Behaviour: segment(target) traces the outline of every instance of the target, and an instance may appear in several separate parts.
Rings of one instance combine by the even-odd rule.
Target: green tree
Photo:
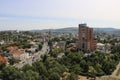
[[[13,58],[9,59],[9,61],[10,65],[14,65],[13,64],[18,62],[19,61]]]
[[[6,65],[6,63],[4,62],[0,62],[0,70],[2,70]]]
[[[67,78],[67,80],[77,80],[77,76],[73,73],[71,73]]]
[[[85,60],[81,60],[80,65],[80,66],[83,70],[83,73],[87,73],[89,69],[89,66]]]
[[[29,70],[33,70],[33,67],[28,64],[27,64],[22,67],[22,71],[25,72]]]
[[[38,50],[41,50],[42,48],[42,44],[39,44],[38,46]]]
[[[120,55],[120,46],[119,45],[117,46],[112,46],[112,50],[111,53],[119,53]]]
[[[45,65],[41,62],[36,62],[32,64],[34,70],[40,74],[40,75],[47,76],[47,70]]]
[[[8,66],[4,68],[3,69],[1,72],[1,79],[6,80],[20,80],[21,79],[21,75],[20,71],[16,68],[11,66]]]
[[[103,71],[108,75],[109,75],[113,72],[111,71],[114,71],[116,65],[114,65],[116,64],[110,61],[105,61],[103,65],[102,66]]]
[[[41,56],[43,62],[45,62],[47,60],[48,56],[46,54]]]
[[[39,73],[36,72],[31,70],[27,70],[24,74],[23,72],[22,80],[42,80],[41,75],[40,77]]]
[[[70,72],[74,72],[76,74],[81,74],[83,70],[80,66],[79,64],[75,64],[77,65],[72,65],[70,69]]]
[[[49,79],[50,80],[60,80],[60,77],[58,73],[53,72],[53,73],[50,74]]]

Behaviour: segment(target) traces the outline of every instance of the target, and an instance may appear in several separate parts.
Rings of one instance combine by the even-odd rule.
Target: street
[[[41,55],[44,55],[48,53],[49,51],[48,43],[46,42],[44,42],[43,46],[40,52],[39,50],[38,52],[33,54],[31,57],[27,58],[22,61],[18,63],[14,64],[14,66],[20,69],[21,68],[26,64],[32,65],[32,63],[37,61],[41,60]]]

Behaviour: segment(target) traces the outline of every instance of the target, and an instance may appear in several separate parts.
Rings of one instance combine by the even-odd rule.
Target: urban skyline
[[[2,0],[0,2],[0,30],[22,30],[41,29],[48,29],[52,28],[53,29],[57,28],[72,27],[77,27],[77,24],[82,23],[86,23],[91,26],[95,27],[99,27],[104,28],[104,27],[115,28],[120,29],[120,23],[119,25],[120,19],[120,8],[119,10],[120,4],[119,6],[120,2],[119,0],[98,0],[100,1],[94,0],[72,0],[48,0],[44,1],[40,0],[32,1],[34,0],[22,0],[18,1],[14,0],[6,0],[2,1]]]

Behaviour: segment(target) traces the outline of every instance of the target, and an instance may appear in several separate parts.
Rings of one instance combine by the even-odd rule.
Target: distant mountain
[[[110,28],[94,28],[94,32],[101,33],[107,33],[111,35],[113,34],[119,36],[120,32],[120,29]]]
[[[94,28],[95,31],[100,31],[98,30],[103,31],[115,31],[120,30],[120,29],[110,28]]]
[[[78,31],[78,27],[69,27],[67,28],[54,29],[50,29],[36,30],[32,30],[32,32],[50,32],[48,31],[54,32],[67,33],[77,33]],[[118,35],[120,34],[120,29],[110,28],[93,28],[94,32],[101,33],[115,34]]]
[[[76,27],[69,27],[67,28],[54,29],[49,29],[37,30],[32,30],[32,32],[50,32],[48,31],[54,32],[67,33],[76,33],[78,28]]]

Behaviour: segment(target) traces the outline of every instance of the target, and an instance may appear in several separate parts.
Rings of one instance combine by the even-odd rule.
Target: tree
[[[87,73],[89,69],[89,66],[85,60],[81,60],[80,65],[80,66],[83,70],[83,73]]]
[[[9,59],[9,61],[10,65],[14,65],[13,64],[18,62],[19,61],[13,58]]]
[[[41,56],[43,62],[45,62],[47,60],[48,56],[46,54]]]
[[[33,67],[28,64],[27,64],[22,67],[22,71],[25,72],[29,70],[33,70]]]
[[[42,45],[40,44],[39,43],[38,50],[41,50],[42,49]]]
[[[97,71],[95,70],[93,66],[89,66],[89,72],[88,76],[94,78],[94,80],[96,79],[96,75]]]
[[[72,65],[70,69],[70,72],[74,72],[76,74],[81,74],[83,70],[80,66],[79,64],[75,64],[77,65]]]
[[[8,66],[4,68],[3,69],[1,72],[1,79],[6,80],[20,80],[21,79],[21,75],[20,71],[16,68],[11,66]]]
[[[112,46],[112,50],[111,53],[119,53],[120,55],[120,46]]]
[[[40,74],[40,75],[47,76],[47,70],[45,66],[42,62],[36,62],[32,64],[34,70]]]
[[[73,73],[72,73],[68,76],[67,80],[77,80],[77,76]]]
[[[6,63],[4,62],[0,62],[0,70],[2,70],[6,65]]]
[[[58,37],[56,37],[52,39],[53,42],[57,41],[56,42],[60,41],[60,38]]]
[[[102,67],[103,71],[108,75],[110,75],[115,68],[115,64],[114,66],[115,63],[114,63],[107,61],[105,62],[104,63]]]
[[[57,62],[53,62],[55,63],[50,63],[51,66],[48,70],[49,73],[55,72],[59,74],[60,76],[64,74],[63,73],[67,71],[67,68],[66,67],[62,65]]]
[[[53,72],[53,73],[50,74],[49,79],[50,80],[60,80],[60,77],[58,73]]]
[[[42,80],[41,75],[40,77],[39,73],[36,72],[31,70],[28,70],[24,73],[23,74],[22,80]]]
[[[25,42],[24,41],[24,45],[22,45],[22,47],[23,49],[28,48],[30,48],[32,45]]]

